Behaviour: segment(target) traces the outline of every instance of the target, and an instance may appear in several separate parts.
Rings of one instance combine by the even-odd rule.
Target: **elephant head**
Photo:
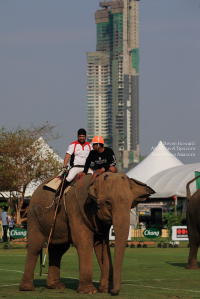
[[[146,200],[151,194],[155,193],[155,191],[146,185],[140,182],[133,179],[129,179],[124,173],[118,173],[116,174],[107,172],[99,176],[96,180],[92,182],[88,188],[88,191],[91,197],[96,201],[98,205],[98,209],[97,216],[100,220],[109,225],[113,224],[114,229],[115,233],[115,243],[114,264],[113,287],[112,293],[115,294],[119,293],[121,285],[121,271],[123,258],[130,225],[130,209],[135,206],[136,206],[138,202]]]

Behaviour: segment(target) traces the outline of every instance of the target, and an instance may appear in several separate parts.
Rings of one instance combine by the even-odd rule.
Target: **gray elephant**
[[[198,248],[200,244],[200,189],[198,190],[191,196],[190,189],[189,185],[198,178],[200,177],[200,175],[199,175],[187,183],[186,187],[186,191],[188,203],[187,211],[186,216],[188,232],[188,234],[190,245],[190,250],[189,254],[188,263],[186,267],[188,269],[197,269],[199,268],[197,262],[197,256]]]
[[[101,271],[101,277],[98,292],[109,292],[114,294],[118,294],[121,286],[121,273],[123,257],[129,230],[130,222],[130,209],[135,206],[138,202],[146,200],[146,198],[155,192],[145,184],[129,178],[123,173],[116,174],[108,172],[101,175],[91,182],[91,175],[86,175],[79,181],[63,196],[56,222],[52,241],[49,247],[49,265],[47,283],[47,288],[65,288],[64,284],[60,281],[60,269],[61,257],[68,249],[72,241],[76,248],[79,256],[79,265],[80,273],[78,289],[78,293],[88,294],[97,292],[97,290],[92,283],[92,253],[94,248]],[[44,242],[46,242],[49,235],[54,215],[54,209],[52,203],[54,193],[44,189],[40,185],[31,198],[28,214],[28,249],[24,274],[20,286],[20,290],[34,290],[33,282],[35,265]],[[109,231],[111,224],[113,224],[116,238],[115,246],[114,265],[114,270],[112,264],[109,243]]]

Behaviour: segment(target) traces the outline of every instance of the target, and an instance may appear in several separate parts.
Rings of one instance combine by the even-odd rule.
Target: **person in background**
[[[8,215],[8,226],[9,230],[10,240],[12,239],[11,235],[11,231],[14,227],[15,224],[14,219],[12,215]]]
[[[95,171],[93,175],[94,180],[95,179],[97,175],[102,173],[108,171],[115,173],[119,172],[118,171],[115,165],[116,165],[116,160],[115,155],[112,149],[108,147],[104,147],[104,139],[100,136],[95,136],[92,140],[93,148],[86,160],[85,166],[83,172],[79,174],[82,175],[88,174],[87,173],[91,163],[95,164]]]
[[[4,242],[8,242],[8,239],[7,234],[9,222],[8,221],[8,207],[6,206],[5,205],[4,210],[2,214],[2,219],[3,235],[3,240]]]

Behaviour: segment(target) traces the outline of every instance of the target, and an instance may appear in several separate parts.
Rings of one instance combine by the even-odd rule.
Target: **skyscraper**
[[[115,0],[100,2],[100,9],[96,11],[95,15],[97,39],[96,48],[96,52],[87,52],[87,86],[88,92],[87,96],[88,102],[88,138],[91,142],[92,136],[101,135],[105,140],[105,145],[112,147],[116,155],[118,162],[117,166],[119,170],[127,171],[130,167],[139,162],[139,96],[138,92],[139,64],[138,33],[138,0]]]

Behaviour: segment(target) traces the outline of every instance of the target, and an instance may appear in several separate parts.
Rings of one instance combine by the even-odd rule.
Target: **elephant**
[[[190,250],[188,259],[188,263],[186,267],[188,269],[198,269],[197,256],[198,248],[200,244],[200,189],[199,189],[191,196],[189,185],[198,178],[200,177],[200,175],[199,175],[187,183],[186,188],[186,196],[188,203],[187,211],[186,216],[187,225],[189,241],[190,245]]]
[[[77,293],[88,294],[100,292],[118,294],[121,286],[121,272],[124,253],[130,225],[130,209],[134,207],[140,202],[146,200],[155,191],[145,184],[133,179],[129,179],[124,173],[116,173],[106,172],[97,177],[95,180],[91,180],[92,176],[88,174],[84,176],[71,187],[68,192],[63,195],[60,205],[51,242],[48,249],[49,263],[47,282],[47,288],[60,289],[65,288],[64,284],[60,281],[60,269],[61,257],[69,248],[72,242],[77,250],[79,258],[79,281]],[[35,266],[39,255],[42,249],[43,243],[47,241],[53,221],[54,210],[52,201],[54,194],[51,190],[44,190],[42,185],[36,189],[31,199],[27,217],[28,231],[28,248],[25,269],[19,289],[25,291],[34,290],[33,282]],[[100,267],[101,273],[100,284],[97,290],[92,283],[92,261],[93,247]],[[112,265],[109,243],[109,230],[112,223],[114,228],[116,239],[115,243],[114,264],[114,268]]]

